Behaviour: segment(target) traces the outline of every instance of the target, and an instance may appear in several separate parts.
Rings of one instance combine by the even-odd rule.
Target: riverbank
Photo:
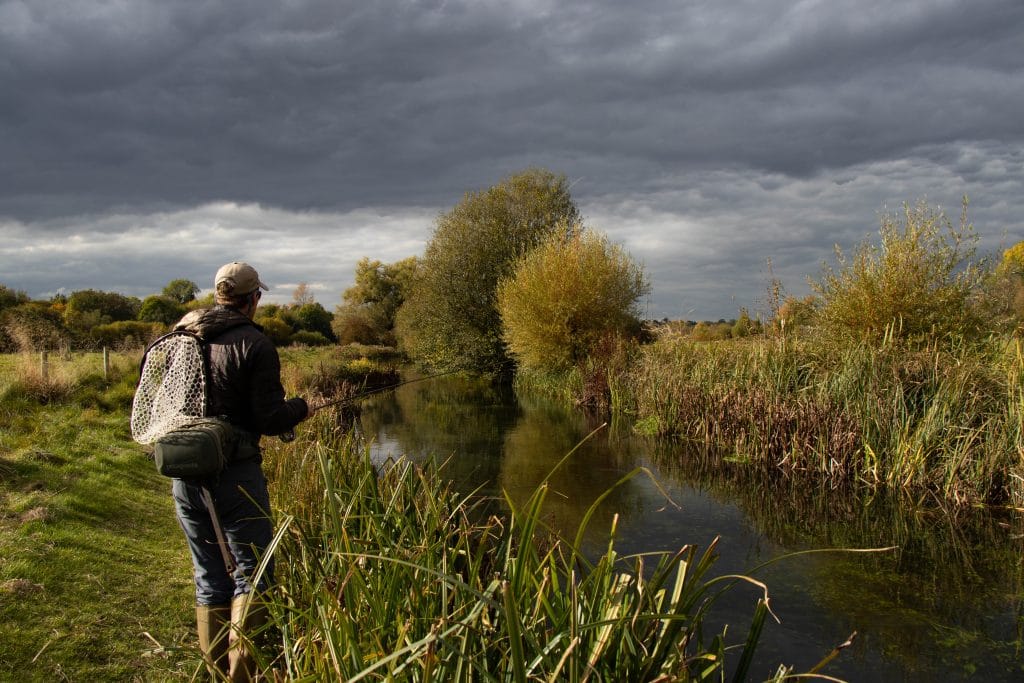
[[[968,344],[912,346],[894,338],[875,344],[838,343],[795,335],[763,336],[709,342],[666,331],[650,344],[622,346],[607,357],[558,377],[517,376],[520,385],[571,401],[590,403],[599,395],[612,414],[628,415],[642,434],[690,440],[728,451],[728,459],[764,469],[815,474],[824,481],[906,492],[913,496],[932,494],[953,505],[996,505],[1024,510],[1024,353],[1019,339],[994,337]]]

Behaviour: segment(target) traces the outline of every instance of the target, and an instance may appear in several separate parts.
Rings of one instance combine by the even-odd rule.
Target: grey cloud
[[[614,237],[636,246],[656,275],[654,307],[672,306],[673,288],[690,283],[696,309],[713,313],[763,289],[757,275],[767,255],[794,285],[838,243],[848,247],[877,228],[877,211],[924,195],[955,209],[961,194],[970,194],[976,224],[1019,235],[1024,172],[1024,68],[1024,5],[1015,0],[868,0],[802,3],[784,1],[482,2],[159,0],[116,3],[7,0],[0,10],[0,217],[34,232],[40,241],[65,235],[114,235],[145,229],[123,217],[174,216],[186,220],[218,201],[259,207],[305,240],[325,239],[355,253],[346,264],[387,245],[349,221],[302,228],[304,211],[344,217],[367,207],[426,212],[415,241],[428,238],[431,217],[462,197],[530,164],[568,174],[582,209]],[[299,257],[281,273],[285,281],[300,281]],[[0,282],[16,269],[0,249]],[[341,292],[336,276],[323,275],[324,291]],[[89,266],[69,259],[68,273]],[[695,247],[671,243],[681,233]]]

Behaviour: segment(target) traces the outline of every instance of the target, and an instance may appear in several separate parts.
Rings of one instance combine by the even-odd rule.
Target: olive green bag
[[[231,424],[222,418],[206,417],[166,433],[155,441],[153,455],[157,470],[165,476],[177,478],[204,478],[218,474],[233,457],[238,443],[238,436]]]

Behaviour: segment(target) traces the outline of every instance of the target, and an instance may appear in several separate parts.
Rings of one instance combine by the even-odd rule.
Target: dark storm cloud
[[[653,276],[657,308],[675,315],[674,288],[690,286],[695,310],[730,310],[760,289],[765,259],[797,282],[838,243],[849,246],[877,227],[877,212],[925,195],[955,211],[960,195],[971,194],[975,220],[1014,235],[1022,230],[1024,130],[1024,4],[1018,0],[786,1],[489,2],[198,0],[138,0],[122,3],[0,0],[0,217],[0,232],[13,239],[0,253],[1,281],[12,281],[46,238],[59,250],[61,236],[113,240],[127,265],[137,244],[123,235],[176,219],[195,226],[210,250],[226,244],[202,228],[224,220],[241,233],[266,220],[313,243],[293,261],[306,265],[329,244],[346,249],[349,262],[393,245],[360,210],[379,206],[400,214],[404,243],[429,237],[430,217],[474,190],[533,164],[568,174],[586,216],[642,256]],[[88,272],[99,255],[84,244],[61,272]],[[325,264],[319,274],[334,300],[352,269],[348,262],[340,275]],[[312,280],[281,253],[273,253],[286,280]],[[427,217],[413,239],[409,215]],[[200,271],[218,260],[213,256],[193,266]]]
[[[189,205],[208,200],[259,201],[292,208],[349,208],[370,203],[434,201],[439,192],[451,197],[531,161],[592,176],[591,189],[598,194],[618,183],[597,177],[611,158],[634,185],[656,184],[656,175],[690,165],[732,164],[798,175],[907,153],[920,146],[950,140],[1021,139],[1024,6],[1014,1],[886,3],[636,3],[190,2],[115,3],[7,2],[2,8],[4,159],[1,211],[21,218],[105,209],[126,204]]]

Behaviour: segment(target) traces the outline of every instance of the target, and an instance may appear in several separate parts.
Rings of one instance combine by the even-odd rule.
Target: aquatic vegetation
[[[1024,405],[1024,358],[1020,343],[993,339],[970,344],[909,348],[896,339],[831,346],[800,339],[764,338],[706,344],[670,334],[643,348],[626,381],[629,408],[635,411],[643,431],[660,436],[677,436],[734,449],[736,459],[787,470],[815,472],[828,478],[909,490],[933,490],[958,503],[1024,504],[1022,412]]]
[[[403,459],[375,466],[356,443],[327,430],[309,431],[301,442],[269,450],[267,461],[274,496],[285,514],[275,543],[280,591],[266,597],[273,617],[262,653],[262,665],[290,679],[385,680],[721,680],[727,675],[744,681],[768,611],[767,588],[753,606],[747,637],[736,640],[704,623],[719,596],[742,577],[713,577],[714,545],[701,551],[691,544],[673,552],[620,558],[615,549],[614,526],[603,554],[585,558],[578,549],[590,516],[586,516],[574,539],[561,538],[543,525],[547,483],[543,481],[523,503],[505,500],[511,512],[500,517],[484,514],[471,497],[455,494],[432,467],[418,467]],[[791,672],[783,667],[772,674],[779,678]]]

